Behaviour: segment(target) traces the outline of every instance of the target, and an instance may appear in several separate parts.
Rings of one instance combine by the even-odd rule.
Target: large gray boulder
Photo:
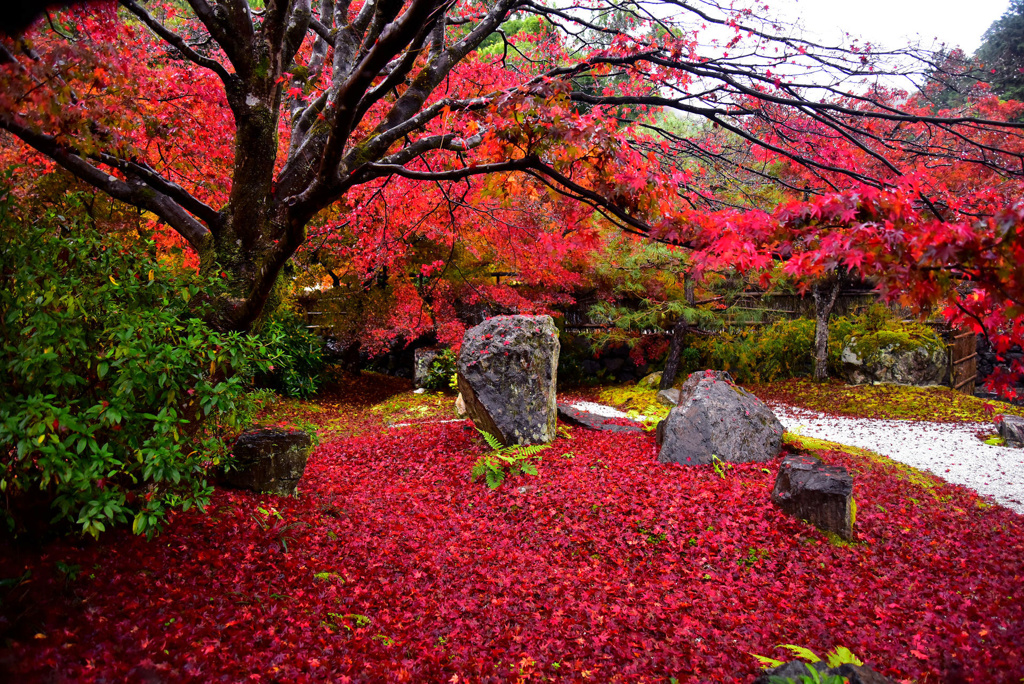
[[[293,494],[304,470],[313,445],[309,434],[302,430],[258,429],[241,434],[233,448],[234,457],[231,469],[224,472],[223,481],[229,486],[264,493],[283,495]]]
[[[921,386],[940,385],[947,381],[948,373],[948,360],[946,350],[940,346],[923,342],[915,343],[900,341],[880,344],[877,334],[861,340],[853,337],[844,347],[841,357],[844,373],[851,384],[883,383]]]
[[[809,522],[820,529],[834,533],[846,540],[852,540],[854,523],[853,480],[845,468],[825,465],[818,459],[810,455],[799,454],[786,457],[781,464],[771,496],[771,501],[789,515]]]
[[[1007,446],[1016,447],[1024,447],[1024,418],[1013,415],[1004,415],[997,423],[999,435],[1005,440]]]
[[[557,424],[556,387],[559,343],[557,330],[550,316],[494,316],[466,331],[458,361],[458,386],[465,403],[467,413],[477,427],[492,434],[505,445],[547,443],[555,440]]]
[[[663,463],[673,462],[691,465],[710,464],[715,456],[722,461],[731,463],[760,462],[774,458],[780,452],[783,427],[769,407],[753,395],[730,381],[727,374],[714,371],[692,373],[681,389],[679,402],[658,426],[657,439],[661,447],[658,460]]]

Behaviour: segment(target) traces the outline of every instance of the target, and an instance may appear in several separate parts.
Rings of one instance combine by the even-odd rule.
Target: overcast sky
[[[951,47],[958,46],[970,55],[980,44],[983,32],[1005,12],[1009,5],[1009,0],[891,0],[764,0],[769,7],[784,18],[791,20],[800,19],[808,31],[824,39],[838,40],[843,31],[867,41],[889,48],[905,45],[910,40],[918,39],[924,45],[930,45],[935,39]]]

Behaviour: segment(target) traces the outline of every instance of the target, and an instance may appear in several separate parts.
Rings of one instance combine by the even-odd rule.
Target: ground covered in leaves
[[[276,419],[291,411],[323,426],[323,440],[308,465],[299,496],[284,498],[218,490],[207,513],[179,514],[153,543],[118,531],[95,543],[67,539],[0,558],[3,644],[0,668],[15,680],[116,681],[353,681],[506,681],[739,682],[752,680],[758,665],[750,653],[780,657],[779,643],[796,643],[820,652],[845,645],[872,666],[900,680],[924,682],[1018,682],[1024,675],[1024,518],[954,486],[857,449],[844,454],[821,442],[788,442],[791,449],[816,449],[827,461],[852,468],[856,479],[857,541],[847,545],[782,514],[768,502],[778,462],[715,469],[659,465],[651,434],[596,434],[572,428],[543,453],[538,477],[512,478],[496,491],[468,480],[468,472],[487,447],[467,422],[385,427],[405,420],[448,419],[450,398],[392,393],[378,385],[339,392],[321,406],[277,407]]]

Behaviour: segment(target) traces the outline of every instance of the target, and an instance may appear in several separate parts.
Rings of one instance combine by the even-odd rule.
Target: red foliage
[[[372,433],[326,444],[315,451],[296,499],[217,492],[209,514],[180,514],[154,544],[120,531],[83,550],[59,541],[29,563],[22,605],[5,602],[4,626],[14,640],[0,659],[18,681],[48,680],[56,672],[69,681],[238,681],[250,675],[255,681],[660,681],[731,682],[750,678],[757,667],[748,653],[772,654],[777,643],[798,643],[820,651],[844,644],[878,669],[899,678],[952,677],[957,671],[973,682],[1016,682],[1023,675],[1024,597],[1019,590],[1024,570],[1024,519],[1004,509],[981,507],[975,494],[944,483],[926,491],[900,477],[899,469],[832,452],[828,460],[854,469],[858,510],[856,545],[837,548],[810,526],[783,515],[768,502],[774,469],[758,464],[736,466],[721,480],[712,469],[657,465],[651,436],[599,434],[578,430],[545,453],[535,488],[520,492],[521,479],[495,491],[467,482],[470,465],[482,454],[479,439],[465,423]],[[81,566],[80,578],[65,584],[55,569],[58,561]],[[9,555],[0,562],[4,578],[25,572]]]

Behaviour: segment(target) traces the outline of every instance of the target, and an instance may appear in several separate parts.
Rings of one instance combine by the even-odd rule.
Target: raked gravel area
[[[992,423],[960,423],[956,424],[827,416],[822,414],[774,403],[771,407],[787,430],[802,435],[871,450],[921,470],[926,470],[949,482],[964,485],[1020,514],[1024,514],[1024,449],[986,445],[975,434],[980,431],[994,432]]]

